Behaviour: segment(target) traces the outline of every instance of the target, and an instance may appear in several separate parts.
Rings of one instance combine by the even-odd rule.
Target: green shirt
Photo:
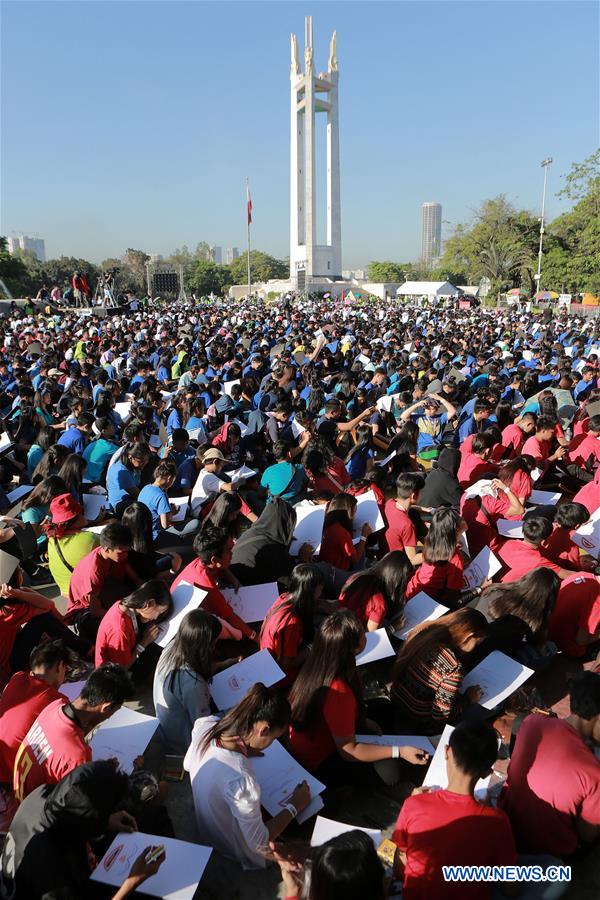
[[[63,537],[58,539],[59,545],[64,558],[70,565],[74,569],[78,562],[99,545],[99,537],[95,533],[82,531],[76,534]],[[70,580],[72,573],[63,563],[57,551],[54,541],[51,537],[48,541],[48,558],[50,571],[63,596],[68,597]]]

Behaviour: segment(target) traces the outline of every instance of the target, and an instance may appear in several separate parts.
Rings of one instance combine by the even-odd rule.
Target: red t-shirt
[[[510,485],[510,488],[513,494],[518,498],[523,498],[527,499],[531,494],[533,487],[533,481],[530,475],[521,469],[520,469],[515,472]]]
[[[353,611],[366,630],[369,619],[379,625],[384,619],[387,611],[386,600],[382,593],[368,587],[362,590],[354,592],[349,595],[346,590],[358,575],[353,575],[346,583],[343,588],[339,598],[339,604]]]
[[[508,452],[506,456],[512,458],[519,455],[525,442],[525,434],[519,426],[513,423],[505,427],[502,432],[502,445]]]
[[[69,600],[65,620],[69,623],[77,611],[89,608],[87,597],[92,594],[95,598],[89,606],[91,613],[100,619],[104,614],[105,610],[98,598],[104,584],[108,577],[123,582],[125,578],[125,572],[127,561],[115,562],[102,556],[102,547],[97,547],[84,557],[77,563],[71,576],[69,587]]]
[[[547,459],[550,453],[551,442],[543,441],[539,441],[537,437],[533,435],[526,440],[522,448],[521,455],[529,455],[534,458],[537,467],[543,470],[548,466]]]
[[[592,515],[600,506],[600,482],[592,481],[582,487],[573,498],[573,502],[581,503],[588,511]]]
[[[129,611],[121,609],[121,603],[116,603],[107,611],[100,624],[96,638],[95,651],[95,663],[96,667],[109,662],[117,663],[129,668],[135,658],[135,648],[139,632]]]
[[[570,443],[568,451],[565,457],[567,463],[576,465],[583,468],[585,467],[590,457],[594,458],[596,464],[600,459],[600,441],[594,434],[581,434],[573,438]]]
[[[266,615],[260,635],[260,650],[268,649],[276,660],[284,658],[290,659],[297,656],[301,648],[303,637],[303,629],[301,620],[291,605],[285,603],[287,595],[282,593]],[[287,675],[285,681],[279,682],[282,687],[290,684],[297,673],[296,669]]]
[[[314,479],[309,475],[309,480],[312,486],[315,491],[323,490],[328,491],[335,495],[341,492],[344,488],[351,480],[343,461],[338,457],[334,457],[332,461],[323,474]]]
[[[321,712],[317,716],[312,728],[300,732],[290,725],[289,737],[290,749],[293,755],[307,770],[313,771],[337,750],[334,738],[354,736],[356,727],[357,705],[355,696],[349,685],[341,679],[335,678],[326,690]]]
[[[60,692],[42,678],[27,672],[17,672],[12,677],[4,690],[0,699],[0,783],[12,785],[15,756],[20,745],[32,724],[44,708],[51,703],[61,698]]]
[[[247,636],[251,633],[252,629],[235,613],[221,592],[214,576],[205,566],[198,557],[187,565],[178,575],[171,586],[172,592],[181,581],[198,586],[208,593],[201,604],[202,608],[224,620]]]
[[[485,900],[490,897],[490,884],[482,882],[444,882],[442,866],[447,865],[514,865],[516,861],[515,845],[508,817],[503,811],[484,805],[471,796],[458,794],[446,789],[408,797],[404,802],[392,838],[397,847],[407,854],[402,893],[404,900]]]
[[[320,560],[336,567],[347,572],[357,561],[359,554],[353,542],[352,534],[337,521],[324,529],[319,556]]]
[[[482,478],[498,471],[498,464],[490,460],[484,460],[471,452],[462,456],[460,465],[458,470],[457,477],[460,485],[463,490],[475,483]]]
[[[64,713],[64,708],[69,705],[63,698],[53,702],[44,708],[28,731],[16,754],[13,778],[13,786],[16,798],[20,802],[36,788],[42,785],[58,783],[62,778],[81,764],[91,761],[92,757],[91,747],[85,742],[82,728]]]
[[[459,591],[464,587],[463,568],[463,563],[461,555],[457,550],[446,564],[439,565],[433,565],[425,562],[420,565],[408,583],[405,596],[407,600],[411,598],[421,591],[426,593],[433,599],[442,599],[445,591]]]
[[[555,642],[559,649],[571,656],[578,657],[585,655],[587,647],[576,642],[576,637],[579,627],[589,634],[595,634],[600,626],[600,584],[593,573],[576,572],[562,581],[555,607],[550,618],[549,629],[549,639]]]
[[[560,567],[553,562],[539,550],[527,544],[523,541],[510,539],[495,550],[496,554],[509,570],[501,579],[502,582],[511,582],[519,579],[534,569],[541,566],[548,568],[558,573]]]
[[[498,538],[498,534],[490,522],[494,524],[500,519],[505,517],[506,511],[510,505],[505,493],[500,492],[497,497],[486,495],[481,498],[481,507],[476,498],[471,497],[467,499],[463,496],[461,503],[461,513],[467,524],[467,537],[470,553],[473,558],[486,546],[490,545],[492,541]],[[484,512],[484,508],[488,515]]]
[[[580,571],[580,559],[581,559],[579,547],[573,542],[569,531],[561,526],[554,524],[552,533],[546,542],[544,553],[554,562],[561,567],[575,571]]]
[[[415,548],[417,544],[417,540],[415,527],[408,514],[397,506],[395,499],[389,499],[385,505],[385,518],[387,522],[387,529],[385,533],[385,538],[389,551],[398,550],[403,550],[407,547]]]
[[[517,845],[522,852],[545,853],[560,857],[570,856],[578,846],[576,819],[580,817],[591,825],[600,826],[600,762],[578,733],[565,720],[533,714],[526,717],[518,732],[508,771],[508,779],[500,802],[510,818]]]

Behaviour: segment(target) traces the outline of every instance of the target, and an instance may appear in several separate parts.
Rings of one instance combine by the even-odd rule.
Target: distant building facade
[[[426,202],[422,204],[422,246],[421,257],[424,263],[428,266],[432,266],[435,260],[439,258],[441,254],[441,239],[442,209],[441,204],[434,202]]]
[[[226,264],[231,264],[239,255],[239,251],[237,247],[228,247],[226,250]]]
[[[30,237],[23,235],[7,237],[9,253],[13,254],[19,250],[31,252],[39,261],[44,262],[46,261],[45,243],[44,239]]]
[[[210,246],[210,252],[212,261],[217,264],[222,264],[222,248],[219,246]]]

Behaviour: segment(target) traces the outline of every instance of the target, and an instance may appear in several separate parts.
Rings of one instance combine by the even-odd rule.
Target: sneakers
[[[54,580],[48,569],[42,566],[38,566],[36,570],[29,576],[30,584],[31,588],[37,588],[50,587],[55,585]]]

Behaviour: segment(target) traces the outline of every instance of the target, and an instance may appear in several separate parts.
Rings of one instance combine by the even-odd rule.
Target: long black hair
[[[221,718],[205,735],[201,745],[203,752],[207,750],[211,742],[224,736],[245,738],[257,722],[265,721],[271,729],[285,729],[289,723],[290,717],[290,706],[287,699],[274,687],[267,688],[263,683],[259,682],[250,688],[243,700]]]
[[[210,681],[212,677],[213,655],[214,644],[219,636],[221,629],[221,625],[217,617],[200,608],[188,612],[181,622],[178,632],[161,657],[158,668],[169,673],[169,689],[172,690],[177,671],[186,668],[206,681]]]
[[[290,580],[289,591],[283,595],[282,600],[274,605],[265,618],[261,631],[261,636],[267,623],[275,612],[284,612],[288,611],[296,613],[301,622],[303,630],[303,643],[309,643],[314,633],[313,618],[315,612],[316,594],[319,587],[324,585],[325,579],[323,574],[317,566],[312,564],[299,564],[294,567]]]
[[[414,572],[414,567],[403,550],[396,550],[386,554],[383,558],[370,568],[351,578],[346,584],[343,590],[345,602],[349,600],[354,596],[359,596],[365,592],[374,593],[379,592],[384,596],[388,615],[394,615],[403,608],[405,601],[405,591],[408,582]]]
[[[128,527],[131,532],[132,538],[131,549],[138,553],[152,555],[154,554],[152,527],[152,516],[150,511],[146,505],[136,501],[131,504],[125,509],[121,518],[122,524]]]

